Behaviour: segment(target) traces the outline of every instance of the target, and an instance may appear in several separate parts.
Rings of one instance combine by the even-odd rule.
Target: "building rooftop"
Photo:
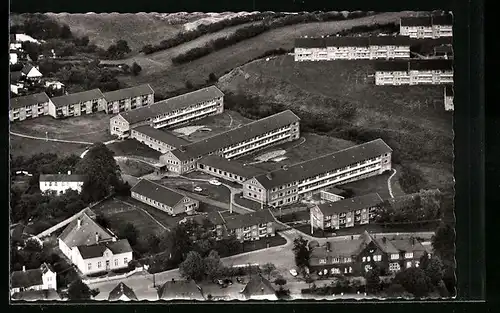
[[[420,17],[401,17],[400,22],[401,26],[412,26],[410,27],[418,26],[422,26],[431,27],[432,25],[432,18],[429,16],[424,16]]]
[[[41,92],[43,93],[39,93],[26,96],[11,98],[10,101],[10,109],[16,109],[37,104],[49,102],[50,100],[48,96],[45,92]]]
[[[81,255],[84,260],[93,258],[102,257],[105,251],[109,249],[114,255],[123,253],[132,252],[132,249],[127,239],[122,239],[117,241],[101,242],[96,244],[90,245],[83,245],[77,247]]]
[[[56,107],[60,107],[79,103],[98,99],[102,99],[105,97],[99,89],[93,89],[91,90],[85,91],[66,95],[57,97],[51,98],[51,102],[52,101]]]
[[[357,239],[349,239],[338,241],[330,241],[330,249],[325,245],[319,246],[313,249],[311,253],[310,261],[310,265],[320,265],[319,260],[322,259],[327,259],[327,263],[331,263],[333,258],[342,258],[353,257],[359,254],[364,246],[367,242],[365,238],[361,237]]]
[[[437,25],[446,26],[453,25],[453,15],[451,14],[445,14],[441,15],[436,15],[432,17],[432,23],[433,25]]]
[[[52,290],[28,290],[21,292],[14,293],[11,298],[16,301],[34,301],[49,300],[47,301],[61,300],[62,298],[60,294],[55,290],[51,289]]]
[[[148,106],[142,107],[126,112],[120,114],[129,124],[133,124],[151,119],[159,115],[165,114],[176,110],[186,108],[199,103],[212,100],[223,96],[224,94],[215,86],[211,86],[206,88],[201,89],[181,95],[157,102]]]
[[[215,155],[210,155],[212,156],[207,156],[198,161],[198,164],[200,164],[218,169],[234,174],[247,178],[249,178],[260,174],[265,173],[265,171],[251,166],[252,165],[245,165],[240,163],[236,161],[230,161],[223,157]]]
[[[85,177],[84,175],[74,174],[40,174],[39,181],[42,182],[84,182]]]
[[[159,184],[150,181],[146,179],[142,179],[132,187],[131,191],[163,204],[173,207],[181,201],[185,196],[173,190]]]
[[[344,213],[373,207],[382,203],[383,201],[377,192],[361,196],[337,201],[335,202],[329,202],[322,204],[317,205],[318,207],[324,215],[331,215],[340,213]]]
[[[108,297],[108,301],[114,301],[123,300],[123,296],[130,300],[132,300],[137,301],[138,299],[136,295],[132,289],[122,282],[120,282],[110,293]]]
[[[111,102],[118,101],[124,99],[132,98],[151,94],[155,94],[153,90],[149,84],[140,85],[128,88],[121,89],[104,93],[103,95],[107,102]]]
[[[210,153],[229,146],[234,145],[284,126],[291,124],[300,120],[291,110],[286,110],[279,113],[257,120],[233,129],[205,139],[200,141],[195,142],[185,146],[185,153],[190,156],[194,157],[205,156]]]
[[[26,288],[43,284],[42,275],[42,271],[39,267],[35,269],[31,269],[23,271],[15,271],[11,273],[11,288]]]
[[[187,140],[179,137],[168,131],[160,130],[155,128],[148,125],[144,125],[133,128],[133,130],[141,133],[152,138],[161,142],[169,145],[176,148],[180,148],[182,146],[188,145],[190,142]]]
[[[452,60],[440,59],[422,59],[418,60],[410,60],[409,63],[409,67],[410,71],[413,70],[453,70],[453,62]]]
[[[273,215],[268,209],[265,209],[246,214],[237,215],[225,217],[223,218],[226,228],[232,230],[251,226],[276,221]]]
[[[61,240],[70,248],[77,246],[90,245],[96,244],[96,234],[98,235],[99,241],[113,240],[113,237],[104,229],[86,214],[81,214],[79,218],[71,222],[64,230],[58,238]]]
[[[10,81],[11,85],[13,83],[17,83],[22,77],[22,72],[20,71],[12,71],[14,72],[10,72]]]
[[[25,64],[21,71],[24,75],[30,74],[29,73],[33,68],[36,68],[33,65],[29,64]]]
[[[445,54],[452,54],[453,52],[453,48],[451,44],[444,44],[434,47],[434,51],[437,55],[438,53]]]
[[[260,296],[275,295],[276,291],[272,285],[270,281],[260,275],[253,275],[245,286],[241,293],[248,298],[255,296]]]
[[[376,61],[375,64],[375,71],[379,72],[392,72],[396,71],[403,72],[408,72],[409,69],[409,65],[408,61],[399,60],[395,60],[393,61]]]
[[[201,288],[192,280],[173,280],[171,281],[167,281],[159,290],[159,299],[162,300],[205,300]]]
[[[262,186],[267,189],[316,176],[329,171],[342,168],[368,159],[392,152],[392,149],[381,139],[377,139],[372,141],[355,146],[296,164],[261,175],[255,177]]]
[[[341,196],[345,194],[347,192],[339,188],[335,187],[330,187],[330,188],[323,190],[326,192],[337,195]]]

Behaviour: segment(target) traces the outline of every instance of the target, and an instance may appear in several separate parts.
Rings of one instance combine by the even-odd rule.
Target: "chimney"
[[[283,170],[287,170],[288,168],[288,166],[286,164],[282,166],[282,168]]]
[[[26,269],[24,265],[23,264],[22,271],[25,272],[26,270]]]
[[[68,173],[68,175],[71,175],[71,170],[69,170]]]
[[[266,177],[268,180],[272,180],[272,174],[271,173],[267,173],[266,176]]]
[[[77,227],[80,228],[81,226],[81,220],[79,217],[77,220]]]
[[[171,283],[175,283],[175,279],[173,277],[171,281],[173,282]]]
[[[98,232],[95,233],[96,243],[100,242],[99,241],[99,236]]]

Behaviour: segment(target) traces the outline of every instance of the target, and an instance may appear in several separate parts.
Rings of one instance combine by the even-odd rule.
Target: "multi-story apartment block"
[[[368,224],[372,218],[373,219],[375,210],[383,201],[378,193],[373,193],[362,196],[351,198],[333,202],[328,202],[316,205],[310,209],[310,216],[311,232],[313,233],[315,229],[333,229],[337,230],[341,228],[352,227],[364,224]]]
[[[453,83],[453,61],[444,59],[426,59],[422,60],[412,60],[408,62],[404,61],[378,61],[375,65],[375,85],[404,85],[443,84],[449,84]]]
[[[39,93],[21,97],[10,98],[9,118],[11,122],[34,118],[40,116],[47,115],[51,101],[48,96],[44,91],[43,93]]]
[[[81,192],[84,182],[85,177],[82,175],[71,174],[70,170],[67,175],[65,174],[40,174],[39,183],[39,187],[41,192],[46,192],[48,191],[55,192],[57,195],[62,194],[68,190],[74,190],[78,192]]]
[[[402,17],[400,20],[400,35],[420,39],[429,38],[452,37],[452,32],[453,18],[451,14],[447,14],[443,15],[432,16],[414,17]]]
[[[132,87],[109,92],[104,93],[104,97],[107,103],[106,106],[106,113],[111,114],[116,114],[149,105],[154,103],[154,92],[149,84],[140,85]]]
[[[265,171],[254,167],[250,165],[242,164],[235,161],[230,161],[224,157],[215,155],[210,155],[212,156],[207,156],[201,159],[197,162],[197,169],[206,173],[210,175],[218,177],[223,179],[241,184],[252,177],[256,176],[260,174],[265,173]]]
[[[454,90],[452,85],[446,85],[444,89],[444,100],[445,110],[448,111],[453,111],[454,109]]]
[[[214,226],[215,233],[217,239],[221,239],[225,237],[234,235],[239,241],[249,241],[258,240],[262,238],[275,236],[275,224],[276,220],[272,214],[268,209],[258,211],[247,214],[223,216],[220,212],[209,213],[206,217]]]
[[[199,202],[164,186],[142,178],[137,184],[132,187],[131,192],[131,197],[139,201],[149,205],[174,216],[181,213],[193,214],[199,206]]]
[[[392,150],[381,138],[372,141],[306,161],[289,166],[255,177],[243,183],[243,197],[275,207],[290,204],[299,200],[299,195],[308,197],[329,187],[370,177],[391,170],[391,162]]]
[[[23,292],[31,290],[57,290],[56,272],[51,266],[44,262],[39,268],[26,270],[24,265],[22,271],[15,271],[11,273],[11,286],[10,290],[12,295],[18,292]]]
[[[223,98],[224,94],[215,86],[211,86],[206,88],[157,102],[150,105],[119,114],[110,119],[110,133],[121,138],[126,138],[130,136],[131,129],[143,125],[149,125],[157,129],[174,127],[212,115],[223,113]]]
[[[410,42],[409,38],[401,36],[384,36],[362,37],[345,37],[335,36],[337,37],[315,38],[299,38],[295,40],[295,44],[294,55],[295,61],[320,61],[343,60],[372,59],[395,59],[410,58]]]
[[[393,236],[393,238],[381,237],[370,235],[366,231],[362,234],[349,239],[331,241],[322,246],[317,247],[312,249],[310,260],[310,269],[323,275],[362,275],[367,272],[375,266],[381,269],[384,274],[392,274],[397,272],[404,268],[419,267],[420,258],[426,253],[431,258],[432,251],[429,246],[410,236]]]
[[[49,107],[49,115],[55,118],[61,118],[84,115],[104,111],[106,107],[106,101],[103,95],[99,89],[92,89],[92,90],[70,94],[52,98]]]
[[[185,146],[180,149],[171,151],[161,156],[160,157],[160,163],[165,164],[168,170],[178,173],[183,173],[196,169],[196,162],[203,157],[211,155],[217,155],[229,159],[234,159],[246,154],[252,153],[270,146],[298,139],[300,135],[299,119],[291,110],[287,110],[247,124],[208,138]]]
[[[320,193],[320,199],[332,202],[339,201],[345,199],[344,195],[345,191],[342,190],[334,187],[332,187],[325,190],[321,190]]]
[[[167,131],[157,129],[148,125],[143,125],[131,129],[130,137],[144,144],[153,149],[162,153],[166,153],[171,150],[178,149],[190,143],[190,142],[182,138],[178,137],[171,133]]]

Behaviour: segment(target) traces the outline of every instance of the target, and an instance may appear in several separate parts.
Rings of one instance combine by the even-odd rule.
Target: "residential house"
[[[222,156],[214,155],[204,157],[197,162],[197,169],[206,173],[210,175],[218,177],[223,179],[241,184],[245,181],[255,176],[265,173],[265,171],[247,164],[242,164],[235,161],[230,161]]]
[[[11,273],[11,286],[10,291],[12,295],[16,293],[31,290],[44,290],[57,289],[56,273],[52,267],[46,263],[43,263],[39,268],[26,270],[24,265],[22,271],[15,271]]]
[[[76,116],[98,112],[105,110],[106,102],[103,95],[99,89],[93,89],[91,90],[75,93],[52,98],[52,103],[49,107],[49,115],[55,118],[62,118]]]
[[[192,301],[194,300],[201,301],[205,300],[205,298],[201,287],[196,284],[193,280],[177,280],[173,279],[170,281],[168,281],[159,288],[158,293],[160,300],[188,300]]]
[[[190,142],[182,138],[176,136],[170,132],[163,130],[157,129],[148,125],[143,125],[135,128],[131,129],[130,137],[144,144],[153,149],[162,153],[166,153],[171,150],[178,149],[190,143]]]
[[[359,225],[368,224],[374,216],[374,212],[376,209],[383,201],[377,192],[365,195],[342,200],[320,204],[316,205],[310,209],[310,216],[311,232],[313,233],[315,228],[323,230],[328,229],[333,229],[337,230],[342,228],[353,227]]]
[[[29,64],[27,64],[22,68],[21,72],[23,77],[27,80],[31,82],[39,82],[40,80],[43,76],[41,72],[39,71],[38,67],[33,66]]]
[[[21,71],[13,71],[15,72],[10,72],[10,84],[11,92],[16,95],[20,95],[26,91],[24,87],[25,84],[24,84]]]
[[[164,100],[139,108],[118,114],[110,119],[110,130],[111,134],[123,139],[129,137],[132,129],[138,126],[145,125],[149,125],[155,128],[169,128],[174,127],[196,120],[209,116],[219,114],[223,112],[223,94],[215,85],[202,89]]]
[[[449,84],[453,83],[453,61],[445,59],[423,59],[419,60],[410,60],[409,62],[397,61],[390,62],[388,61],[380,61],[375,64],[375,85],[426,85],[430,84],[434,85],[439,84]]]
[[[252,276],[241,292],[244,299],[249,300],[278,300],[276,295],[276,291],[269,280],[268,280],[259,274]]]
[[[10,34],[9,39],[9,49],[17,51],[22,50],[22,43],[16,40],[16,35],[14,34]]]
[[[452,85],[446,85],[444,88],[444,100],[445,110],[448,111],[453,111],[454,109],[454,90]]]
[[[412,236],[404,235],[390,236],[372,235],[365,231],[360,235],[354,235],[347,239],[341,239],[329,241],[325,245],[312,248],[310,260],[310,270],[321,275],[363,275],[376,265],[381,269],[383,275],[396,273],[402,269],[412,267],[418,267],[421,257],[427,253],[428,257],[431,257],[432,251],[428,245],[421,242]]]
[[[54,192],[59,195],[64,193],[69,190],[74,190],[80,193],[82,189],[84,183],[85,177],[84,175],[72,174],[70,170],[67,174],[40,174],[39,183],[39,187],[41,192]]]
[[[112,270],[116,270],[126,268],[133,257],[131,247],[126,239],[118,240],[106,230],[99,225],[87,214],[83,213],[66,227],[58,238],[58,244],[61,251],[80,271],[84,275]]]
[[[436,15],[432,17],[433,38],[450,37],[454,36],[453,35],[453,15],[451,14],[444,14],[440,15]]]
[[[131,190],[131,197],[139,201],[149,205],[174,216],[181,213],[193,214],[199,207],[199,202],[164,186],[142,178],[138,183],[133,186]]]
[[[104,93],[104,97],[107,103],[106,106],[106,113],[111,114],[116,114],[149,105],[154,103],[154,92],[149,84],[144,84],[146,85],[141,85],[109,92]]]
[[[209,214],[205,217],[214,225],[217,239],[221,239],[230,235],[235,235],[239,241],[250,241],[259,240],[263,238],[275,236],[275,225],[276,221],[273,215],[268,209],[264,209],[247,214],[223,216],[220,212]]]
[[[223,157],[227,159],[234,159],[247,154],[278,144],[298,139],[300,135],[299,119],[290,109],[282,112],[272,115],[205,139],[200,141],[194,142],[179,149],[173,150],[159,157],[160,163],[165,164],[168,170],[180,174],[197,169],[197,161],[204,157],[211,155],[215,155]]]
[[[121,282],[109,293],[108,300],[109,301],[138,301],[138,299],[136,295],[132,289],[122,282]]]
[[[12,98],[10,99],[9,118],[11,122],[34,118],[40,116],[47,115],[49,107],[52,103],[47,94],[44,92],[25,96]]]
[[[354,36],[331,36],[333,37],[310,38],[299,38],[295,40],[295,44],[294,55],[295,61],[330,61],[334,60],[385,59],[393,59],[410,58],[410,42],[409,38],[401,36],[372,36],[368,37]]]
[[[452,32],[453,22],[453,16],[450,14],[446,14],[442,15],[427,16],[415,17],[402,17],[400,20],[400,35],[420,39],[434,38],[449,37],[453,36]]]
[[[15,34],[15,41],[18,42],[29,42],[38,44],[42,43],[40,41],[28,35],[24,34]]]
[[[307,198],[329,187],[354,181],[381,174],[392,169],[391,160],[392,150],[381,138],[369,142],[288,166],[284,166],[280,169],[257,176],[243,183],[243,197],[275,207],[281,206],[297,202],[300,196]]]
[[[325,190],[321,190],[320,193],[320,199],[332,202],[339,201],[345,199],[344,194],[345,196],[345,191],[335,187],[330,187],[332,188],[328,188]]]
[[[9,55],[9,64],[12,65],[13,65],[18,63],[18,55],[16,51],[11,49]]]
[[[48,290],[29,290],[22,292],[17,292],[11,295],[11,299],[15,301],[59,301],[63,300],[62,296],[54,289],[50,289]]]

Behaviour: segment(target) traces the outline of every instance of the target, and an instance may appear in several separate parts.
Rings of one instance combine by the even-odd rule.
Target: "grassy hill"
[[[220,79],[218,85],[224,92],[237,97],[250,99],[252,112],[268,112],[274,108],[282,109],[288,108],[299,114],[303,128],[316,131],[327,135],[357,142],[362,142],[381,137],[394,149],[394,161],[421,174],[424,180],[421,186],[429,188],[448,188],[452,183],[453,142],[452,115],[444,111],[442,86],[374,86],[374,76],[373,61],[298,62],[294,62],[292,56],[279,56],[268,60],[257,60],[234,70]],[[234,104],[241,112],[243,105]],[[243,104],[244,100],[235,100],[234,102]]]

